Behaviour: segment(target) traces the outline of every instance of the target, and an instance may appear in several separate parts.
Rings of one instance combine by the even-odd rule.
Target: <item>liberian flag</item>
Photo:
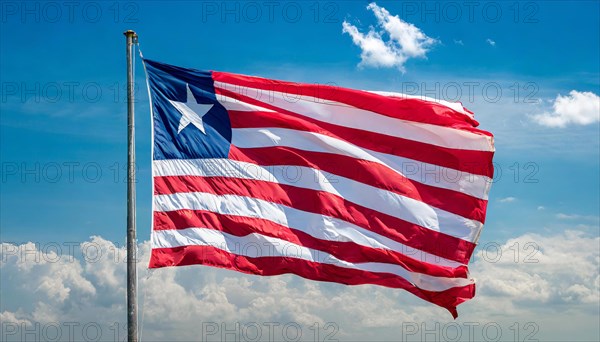
[[[493,135],[480,129],[472,114],[460,104],[390,93],[362,91],[331,86],[294,83],[214,71],[200,71],[165,64],[145,59],[153,112],[153,228],[151,236],[151,268],[200,264],[260,275],[294,274],[309,279],[354,285],[373,284],[406,290],[423,299],[448,309],[456,318],[456,306],[474,296],[475,285],[468,272],[467,265],[484,224],[488,195],[493,175]]]

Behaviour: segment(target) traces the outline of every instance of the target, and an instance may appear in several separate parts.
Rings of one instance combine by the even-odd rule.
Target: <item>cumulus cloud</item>
[[[390,14],[385,8],[379,6],[375,3],[370,3],[366,8],[372,11],[376,17],[378,30],[372,27],[370,28],[369,32],[365,34],[359,31],[357,27],[345,21],[342,24],[343,32],[350,35],[354,44],[361,48],[361,61],[359,66],[383,67],[389,68],[394,67],[404,72],[405,70],[404,65],[409,58],[425,58],[430,47],[438,41],[425,35],[418,27],[399,18],[399,16]],[[383,39],[385,35],[388,37],[387,41]]]
[[[243,339],[243,328],[236,331],[236,326],[251,327],[258,324],[265,340],[294,340],[295,329],[299,327],[304,340],[314,340],[314,328],[319,326],[320,334],[348,340],[354,334],[353,330],[341,332],[338,328],[342,323],[350,327],[356,318],[363,321],[362,328],[388,326],[402,319],[416,319],[397,304],[403,300],[401,292],[382,289],[373,291],[372,287],[348,287],[341,285],[312,282],[289,275],[274,277],[259,277],[208,267],[190,267],[168,268],[152,271],[146,269],[149,256],[149,242],[139,244],[140,257],[138,265],[139,285],[138,294],[140,326],[145,340],[209,340],[207,327],[219,329],[216,335],[209,335],[215,340],[221,340],[220,329],[233,329],[236,340]],[[114,333],[120,333],[120,341],[124,338],[126,259],[125,249],[96,235],[78,247],[78,257],[73,257],[62,247],[62,253],[31,243],[16,245],[3,243],[0,269],[3,300],[0,315],[2,322],[19,327],[14,334],[5,335],[3,340],[22,340],[21,332],[28,328],[31,336],[44,341],[45,327],[58,327],[63,335],[70,331],[69,324],[75,323],[72,340],[95,340],[95,330],[101,331],[101,340],[115,340]],[[87,337],[83,328],[87,325],[93,325],[94,338]],[[447,315],[442,308],[428,307],[429,312]],[[414,298],[409,298],[408,302],[424,305]],[[394,317],[381,312],[382,307]],[[346,317],[343,322],[339,318],[340,313]]]
[[[497,322],[508,335],[515,322],[530,322],[533,316],[541,334],[532,336],[541,340],[563,338],[593,340],[597,337],[593,329],[600,289],[598,237],[590,237],[579,232],[569,231],[552,237],[529,233],[491,247],[482,245],[471,266],[471,275],[478,281],[478,293],[475,299],[459,307],[460,319],[454,322],[445,310],[425,302],[403,291],[375,286],[352,286],[310,281],[295,276],[259,277],[214,268],[198,266],[147,270],[149,247],[148,241],[139,245],[141,257],[138,264],[139,284],[140,325],[143,340],[223,340],[222,329],[232,330],[228,338],[244,339],[245,330],[237,326],[259,328],[263,340],[295,340],[292,335],[285,336],[285,327],[300,327],[303,340],[313,341],[316,326],[322,340],[324,336],[340,340],[397,340],[400,329],[407,323],[426,324],[430,330],[438,324],[458,324],[465,337],[470,328],[460,322],[479,322],[476,333],[481,334],[481,326],[490,321]],[[125,249],[99,237],[93,237],[78,247],[81,256],[75,258],[31,244],[20,245],[2,244],[1,278],[2,300],[0,319],[3,323],[35,329],[35,323],[42,323],[38,337],[44,337],[42,329],[53,322],[67,332],[66,323],[76,321],[74,340],[95,338],[81,336],[83,325],[93,323],[98,324],[103,340],[123,339],[125,335]],[[587,324],[587,329],[557,326],[552,320],[566,312],[576,321]],[[22,336],[16,333],[2,340],[21,340]],[[207,338],[207,326],[218,332]],[[424,336],[417,334],[413,336],[417,341]],[[274,337],[267,334],[269,328]]]
[[[483,262],[475,262],[471,272],[478,275],[479,293],[485,296],[505,299],[510,298],[511,310],[517,312],[524,309],[519,307],[519,302],[540,307],[549,303],[562,305],[568,303],[577,305],[596,304],[600,301],[600,276],[598,272],[600,265],[599,237],[586,237],[581,231],[567,231],[560,235],[552,236],[544,236],[537,234],[528,234],[509,240],[503,245],[480,249],[478,256]],[[575,270],[571,265],[579,265]]]
[[[495,41],[489,38],[485,40],[487,41],[486,42],[491,46],[495,47],[496,43]]]
[[[558,95],[554,101],[552,111],[532,116],[533,121],[543,126],[561,128],[570,125],[586,125],[598,122],[600,121],[600,97],[594,93],[590,92],[581,92],[573,90],[566,96]]]

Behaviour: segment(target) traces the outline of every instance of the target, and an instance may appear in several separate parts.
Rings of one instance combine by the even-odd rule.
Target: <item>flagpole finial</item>
[[[135,31],[131,30],[128,30],[123,33],[126,37],[127,36],[137,37],[137,35]]]

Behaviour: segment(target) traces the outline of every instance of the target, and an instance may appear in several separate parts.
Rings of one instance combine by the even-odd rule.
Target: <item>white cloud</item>
[[[559,213],[555,216],[559,219],[564,220],[599,220],[598,216],[587,215],[569,214]]]
[[[517,200],[517,198],[513,197],[504,197],[506,198],[502,198],[498,200],[501,203],[508,203],[513,202]]]
[[[598,272],[600,265],[599,237],[587,237],[580,231],[567,231],[563,234],[552,236],[543,236],[536,234],[528,234],[509,240],[497,248],[481,248],[478,254],[481,259],[489,262],[475,262],[471,270],[476,276],[481,294],[485,296],[510,298],[515,311],[519,301],[525,301],[531,305],[539,306],[551,303],[557,304],[561,303],[586,304],[597,303],[600,299],[600,276]],[[579,265],[575,270],[571,265]]]
[[[495,47],[496,43],[495,41],[489,38],[485,40],[487,41],[486,42],[490,45],[494,47]]]
[[[347,33],[351,36],[353,43],[361,48],[361,61],[359,66],[385,67],[395,67],[404,72],[405,71],[404,64],[410,58],[425,58],[429,48],[438,41],[427,36],[418,28],[412,24],[404,21],[396,15],[392,15],[384,8],[379,6],[375,3],[371,3],[366,7],[373,12],[377,19],[377,26],[382,29],[378,32],[372,27],[367,34],[361,33],[355,26],[345,21],[342,23],[343,33]],[[388,40],[384,41],[384,34],[389,36]]]
[[[544,206],[539,206],[538,205],[537,210],[542,211],[546,209]]]
[[[464,44],[462,40],[454,40],[454,43],[458,45],[464,46]]]
[[[570,124],[579,125],[588,125],[600,121],[600,97],[592,92],[581,92],[573,90],[566,96],[558,95],[554,101],[552,112],[545,112],[532,117],[533,121],[543,126],[552,127],[565,127]]]
[[[571,219],[575,219],[579,217],[578,215],[570,215],[562,213],[559,213],[555,216],[559,219],[567,220]]]
[[[266,324],[275,322],[275,339],[282,340],[282,328],[289,323],[296,323],[302,328],[302,340],[313,340],[315,323],[319,326],[321,339],[335,330],[322,328],[329,322],[334,323],[336,333],[330,337],[341,340],[398,340],[398,328],[407,322],[430,327],[458,323],[465,337],[469,332],[469,326],[461,326],[462,322],[478,322],[478,329],[491,321],[498,323],[507,334],[514,329],[514,322],[530,322],[533,316],[540,332],[532,337],[542,340],[552,339],[595,340],[597,332],[592,328],[597,317],[600,288],[598,237],[589,237],[579,232],[569,231],[559,235],[549,236],[526,234],[488,248],[480,246],[471,267],[471,274],[478,282],[477,296],[459,307],[460,319],[454,322],[446,311],[402,291],[375,286],[347,286],[305,280],[295,276],[259,277],[213,268],[197,266],[160,269],[147,273],[149,242],[138,245],[142,256],[138,265],[139,283],[140,326],[143,330],[143,340],[221,340],[221,335],[203,338],[203,326],[214,323],[235,330],[235,323],[246,326],[255,321],[262,329],[264,340],[268,340]],[[73,339],[77,340],[81,327],[88,322],[100,323],[103,340],[114,340],[114,321],[123,327],[125,296],[125,249],[97,236],[80,245],[82,257],[74,258],[50,253],[31,244],[21,245],[2,244],[2,261],[0,265],[3,298],[0,319],[4,322],[32,328],[34,323],[63,322],[78,322]],[[564,327],[553,321],[565,315],[582,324]],[[17,334],[4,340],[21,340]],[[56,274],[54,282],[47,279],[52,274]]]

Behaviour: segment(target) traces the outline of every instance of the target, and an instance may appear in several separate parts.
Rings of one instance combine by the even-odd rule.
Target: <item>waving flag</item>
[[[456,317],[456,306],[474,296],[476,286],[468,273],[467,266],[483,226],[492,176],[493,136],[479,129],[473,115],[459,104],[392,93],[362,91],[330,86],[293,83],[222,72],[193,70],[145,60],[153,111],[153,219],[151,268],[201,264],[261,275],[295,274],[309,279],[347,284],[374,284],[406,290],[423,299],[448,309]]]

